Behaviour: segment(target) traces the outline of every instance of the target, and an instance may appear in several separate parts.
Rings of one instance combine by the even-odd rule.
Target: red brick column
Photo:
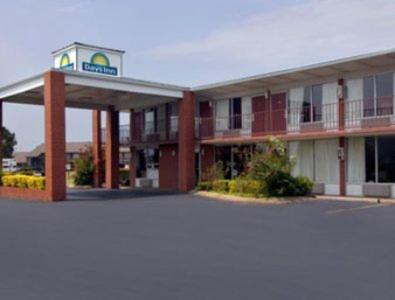
[[[106,113],[106,134],[105,141],[106,173],[106,189],[119,189],[119,112],[114,110],[114,106],[110,106]]]
[[[130,114],[129,123],[129,136],[130,146],[129,150],[130,152],[129,171],[129,175],[130,187],[134,188],[135,187],[136,173],[136,162],[137,164],[136,157],[136,151],[135,147],[131,146],[134,141],[133,138],[133,123],[134,111],[132,108],[129,113]]]
[[[201,153],[201,174],[204,174],[210,168],[215,164],[215,149],[213,145],[201,145],[200,151]]]
[[[44,100],[45,122],[45,164],[46,190],[48,199],[52,201],[66,200],[65,162],[66,164],[65,155],[65,91],[64,74],[59,72],[50,71],[44,74]]]
[[[102,169],[102,152],[101,148],[102,144],[101,127],[101,110],[92,110],[92,147],[93,154],[94,176],[94,187],[97,188],[101,187]]]
[[[195,94],[189,91],[185,91],[179,107],[179,145],[178,168],[178,189],[185,192],[194,188],[195,184],[195,150],[194,152],[195,144]]]

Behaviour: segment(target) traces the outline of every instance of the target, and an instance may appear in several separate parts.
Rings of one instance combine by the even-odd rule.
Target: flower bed
[[[1,179],[2,185],[5,187],[9,187],[24,188],[40,190],[45,190],[45,177],[39,176],[35,176],[16,174],[14,175],[3,175]]]

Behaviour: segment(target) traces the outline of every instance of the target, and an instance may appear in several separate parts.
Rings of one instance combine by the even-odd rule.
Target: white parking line
[[[376,208],[387,206],[393,205],[391,204],[372,204],[370,205],[366,205],[355,207],[339,209],[327,211],[327,214],[335,214],[345,212],[361,210],[365,209]]]

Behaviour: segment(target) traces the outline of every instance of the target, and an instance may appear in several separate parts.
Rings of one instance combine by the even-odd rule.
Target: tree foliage
[[[83,153],[81,153],[80,157],[74,160],[74,164],[76,175],[75,173],[74,183],[77,185],[92,185],[93,183],[93,172],[94,168],[93,163],[93,153],[91,148],[87,148]]]
[[[12,158],[14,150],[14,148],[17,144],[15,133],[10,132],[6,127],[3,127],[3,132],[2,151],[2,157],[5,158]]]

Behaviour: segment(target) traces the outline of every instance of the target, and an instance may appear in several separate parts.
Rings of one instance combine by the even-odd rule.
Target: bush
[[[209,181],[202,181],[198,183],[198,187],[197,185],[198,190],[205,191],[211,191],[213,188],[213,182]]]
[[[84,153],[82,153],[80,157],[74,160],[75,172],[75,176],[74,181],[75,185],[92,185],[93,183],[93,156],[92,151],[89,147]]]
[[[205,171],[205,172],[202,173],[201,180],[204,182],[219,180],[223,180],[227,171],[227,170],[224,166],[222,161],[219,161],[216,163]]]
[[[308,177],[304,176],[296,176],[295,178],[296,186],[297,190],[296,195],[301,196],[308,195],[312,193],[313,185],[314,187],[314,182],[309,179]]]
[[[14,175],[6,175],[2,176],[2,182],[3,186],[10,187],[26,188],[44,190],[45,188],[45,177],[37,176],[21,175],[18,174]]]
[[[266,194],[269,196],[283,197],[284,196],[304,196],[310,194],[312,190],[313,186],[313,182],[306,177],[302,176],[293,177],[290,173],[281,172],[277,172],[267,179],[266,184]]]
[[[212,186],[213,184],[212,189],[217,192],[228,192],[229,190],[229,180],[214,180]]]
[[[229,182],[229,193],[234,194],[244,194],[253,195],[257,197],[260,194],[262,194],[262,185],[259,181],[246,178],[236,178],[236,179]]]

